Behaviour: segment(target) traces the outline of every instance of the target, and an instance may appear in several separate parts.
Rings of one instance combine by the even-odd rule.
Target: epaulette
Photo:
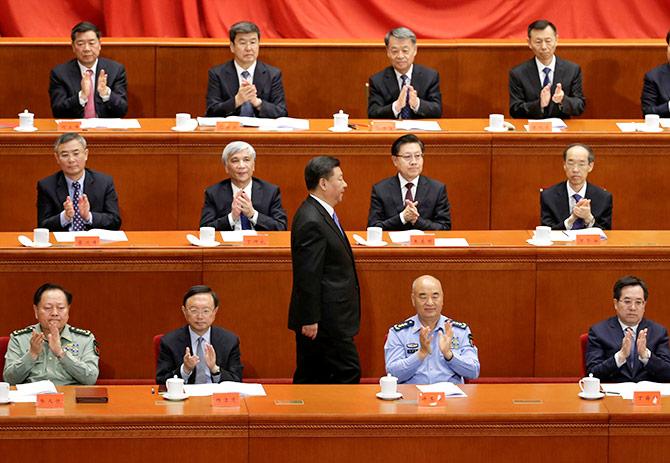
[[[71,326],[70,327],[70,331],[78,334],[86,336],[90,336],[92,335],[91,331],[75,327]]]
[[[461,322],[454,320],[450,320],[453,327],[454,326],[462,329],[466,329],[468,325],[466,324],[468,323]]]
[[[414,321],[410,319],[398,324],[394,324],[393,329],[397,332],[407,328],[414,326]]]
[[[32,326],[28,326],[28,327],[21,329],[16,330],[11,333],[12,336],[14,336],[32,333],[33,329]]]

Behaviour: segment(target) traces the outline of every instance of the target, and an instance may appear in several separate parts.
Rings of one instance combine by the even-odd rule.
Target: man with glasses
[[[424,161],[424,144],[416,135],[408,134],[397,139],[391,147],[392,161],[397,170],[397,175],[383,180],[373,186],[372,191],[368,222],[369,227],[380,227],[388,231],[413,229],[426,230],[451,230],[450,206],[447,195],[446,186],[441,182],[421,175]]]
[[[625,276],[616,282],[613,289],[613,299],[616,315],[591,327],[589,331],[586,359],[587,373],[591,373],[605,382],[631,382],[645,381],[666,382],[670,381],[670,352],[668,334],[666,328],[644,317],[648,294],[647,284],[642,280],[634,276]]]
[[[239,339],[234,333],[213,325],[219,308],[219,300],[215,292],[207,286],[197,285],[190,288],[183,297],[182,312],[188,324],[165,335],[161,339],[156,375],[156,384],[165,384],[166,380],[175,376],[183,379],[188,384],[218,383],[225,381],[242,381],[242,365],[240,361]]]
[[[586,182],[588,174],[593,170],[595,158],[593,151],[588,145],[577,143],[568,146],[563,153],[564,163],[563,167],[567,178],[567,182],[561,182],[541,192],[541,224],[550,227],[555,230],[575,230],[593,227],[608,230],[612,228],[612,194],[594,184]]]
[[[47,228],[51,231],[82,231],[94,228],[113,230],[120,230],[121,224],[117,195],[112,177],[103,173],[85,168],[88,155],[86,139],[76,133],[63,133],[55,143],[54,149],[55,161],[62,170],[37,182],[37,222],[39,228]]]

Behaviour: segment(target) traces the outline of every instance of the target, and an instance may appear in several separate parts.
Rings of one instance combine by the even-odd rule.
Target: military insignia
[[[466,329],[468,325],[466,323],[457,321],[455,320],[450,320],[452,326],[455,327],[462,329]]]
[[[99,344],[97,340],[95,340],[94,343],[94,350],[95,354],[99,357],[100,355],[99,348]]]
[[[410,319],[398,324],[394,325],[393,328],[396,332],[400,331],[407,328],[414,326],[414,321]]]
[[[468,336],[468,339],[471,346],[474,346],[473,336],[471,332]]]
[[[452,349],[458,349],[460,346],[458,339],[456,337],[452,337],[451,346]]]
[[[29,334],[32,333],[33,329],[32,326],[28,326],[28,327],[21,329],[16,330],[11,333],[12,336],[16,336],[25,334]]]
[[[90,336],[92,335],[91,331],[80,328],[70,326],[70,331],[78,334],[86,336]]]
[[[62,346],[62,349],[76,356],[80,355],[79,354],[79,344],[77,343],[69,343],[67,344]]]
[[[412,354],[418,351],[419,347],[419,344],[417,343],[409,343],[407,344],[406,345],[406,349],[408,354]]]

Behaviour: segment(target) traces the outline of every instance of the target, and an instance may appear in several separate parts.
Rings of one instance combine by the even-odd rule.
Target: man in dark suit
[[[74,26],[71,32],[72,48],[76,58],[51,70],[49,91],[53,116],[57,118],[89,118],[93,117],[110,118],[124,117],[127,112],[127,88],[125,67],[121,64],[105,58],[99,58],[101,47],[99,30],[93,23],[82,22]]]
[[[37,223],[39,228],[47,228],[52,231],[80,231],[95,228],[118,230],[121,226],[117,195],[112,178],[106,174],[85,168],[88,155],[86,140],[77,133],[65,133],[59,137],[55,144],[55,159],[62,170],[37,182]]]
[[[450,206],[447,196],[446,186],[440,182],[421,175],[424,156],[424,144],[417,136],[410,134],[400,137],[393,144],[391,149],[392,161],[398,172],[395,176],[383,180],[373,186],[372,191],[368,222],[368,227],[380,227],[386,230],[406,230],[410,229],[431,230],[451,230]]]
[[[241,382],[243,366],[240,362],[239,339],[234,333],[213,325],[219,306],[219,300],[215,292],[207,286],[199,285],[190,288],[184,296],[181,309],[188,324],[164,335],[161,340],[156,372],[156,384],[165,384],[166,380],[175,376],[183,379],[188,384],[219,383],[223,381],[234,381]]]
[[[670,117],[670,31],[666,34],[667,52],[667,57],[668,63],[665,63],[653,69],[645,74],[641,98],[642,114],[657,114],[662,117]]]
[[[287,217],[281,203],[280,187],[251,176],[255,168],[256,153],[251,145],[242,141],[235,141],[228,144],[224,149],[222,156],[222,162],[229,178],[207,188],[201,215],[200,227],[209,226],[219,230],[236,230],[248,229],[285,231],[287,226]]]
[[[234,56],[233,60],[211,68],[209,74],[206,115],[211,117],[244,116],[251,117],[274,118],[283,117],[288,115],[286,107],[281,72],[278,68],[269,65],[257,60],[259,51],[260,30],[254,23],[243,21],[233,25],[229,31],[230,43],[230,49]]]
[[[616,316],[600,322],[590,328],[586,353],[586,361],[587,371],[605,382],[634,382],[643,381],[670,382],[670,352],[668,334],[665,327],[643,317],[648,297],[648,290],[644,281],[634,276],[626,276],[615,282],[613,293]]]
[[[555,52],[558,41],[557,28],[550,22],[546,20],[537,20],[528,26],[528,45],[535,54],[535,58],[521,64],[512,69],[509,74],[510,114],[512,118],[522,118],[537,119],[554,117],[561,118],[568,118],[582,114],[585,106],[585,99],[582,93],[582,77],[579,65],[555,56]]]
[[[295,332],[297,365],[294,375],[294,383],[326,384],[331,383],[358,383],[360,379],[360,366],[358,353],[353,338],[358,332],[360,324],[360,290],[352,250],[333,208],[341,202],[347,185],[337,159],[327,156],[320,156],[310,160],[305,169],[305,181],[310,194],[297,210],[292,225],[291,243],[293,278],[293,285],[287,326]]]
[[[399,118],[403,119],[418,118],[440,118],[442,113],[442,104],[438,71],[419,65],[413,65],[417,51],[416,36],[412,31],[405,27],[401,27],[392,30],[387,33],[384,40],[386,47],[387,55],[391,62],[390,66],[370,77],[369,81],[368,118]]]
[[[577,143],[568,146],[564,151],[564,170],[567,177],[567,182],[561,182],[541,192],[541,224],[550,227],[555,230],[575,230],[592,227],[596,227],[606,230],[612,229],[612,194],[593,184],[586,182],[588,174],[593,170],[595,157],[594,153],[588,145]]]

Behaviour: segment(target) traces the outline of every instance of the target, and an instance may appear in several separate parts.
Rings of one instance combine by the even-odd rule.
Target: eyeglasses
[[[619,299],[619,302],[626,306],[630,306],[633,305],[638,308],[643,307],[646,303],[647,302],[643,299],[633,299],[626,298],[622,299]]]
[[[204,308],[202,309],[194,307],[188,307],[190,308],[186,308],[186,310],[190,315],[195,316],[199,315],[208,316],[212,314],[214,310],[215,309],[209,308]]]
[[[419,161],[423,158],[423,155],[424,154],[421,153],[412,155],[411,154],[405,155],[397,155],[395,156],[399,158],[406,162],[411,162],[412,160]]]

